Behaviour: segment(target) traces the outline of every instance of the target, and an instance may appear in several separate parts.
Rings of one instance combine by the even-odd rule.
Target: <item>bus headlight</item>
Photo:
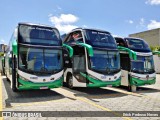
[[[88,76],[94,79],[99,80],[99,79],[89,74],[88,75]]]
[[[58,80],[62,79],[64,77],[62,76],[56,79],[54,79],[55,81]]]
[[[25,78],[20,75],[19,74],[19,78],[25,81],[29,81],[29,80]]]

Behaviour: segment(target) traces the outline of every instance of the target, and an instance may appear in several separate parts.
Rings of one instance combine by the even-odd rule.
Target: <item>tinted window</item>
[[[72,33],[71,33],[65,42],[69,44],[75,44],[75,42],[83,42],[83,39],[81,31],[77,31]]]
[[[105,73],[110,74],[108,73],[113,73],[118,72],[116,71],[120,69],[119,56],[119,52],[115,51],[106,51],[94,50],[94,56],[90,57],[90,68],[94,71],[101,73]]]
[[[128,54],[120,54],[120,61],[121,67],[124,71],[125,70],[129,71],[130,69],[130,59]]]
[[[112,37],[110,33],[106,32],[97,31],[93,30],[86,30],[86,43],[90,44],[95,47],[104,47],[113,48],[117,48],[117,46],[114,38]]]
[[[19,28],[19,42],[22,43],[40,44],[45,45],[61,45],[61,41],[59,33],[56,29],[50,28],[48,27],[34,26],[20,25]]]
[[[149,46],[148,45],[145,41],[138,39],[127,38],[126,41],[129,48],[134,49],[144,49],[149,50]]]
[[[123,39],[119,38],[115,38],[116,42],[118,46],[126,47],[126,44]]]
[[[23,71],[30,73],[41,73],[41,75],[43,75],[47,73],[50,74],[52,74],[61,70],[63,66],[62,59],[62,50],[55,50],[46,48],[42,49],[38,48],[34,48],[30,47],[20,46],[19,49],[19,68]]]

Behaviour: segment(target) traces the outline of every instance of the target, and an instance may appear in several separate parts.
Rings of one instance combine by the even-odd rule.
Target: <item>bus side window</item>
[[[74,42],[74,40],[72,36],[72,35],[71,33],[66,41],[66,43],[70,44],[70,43]]]
[[[64,67],[71,67],[72,66],[71,59],[69,56],[69,51],[65,48],[64,47],[63,51],[64,65]]]
[[[72,36],[74,40],[74,41],[83,42],[83,39],[81,31],[78,31],[74,32]]]
[[[121,39],[119,38],[115,38],[116,41],[118,46],[126,47],[126,46],[125,42]]]

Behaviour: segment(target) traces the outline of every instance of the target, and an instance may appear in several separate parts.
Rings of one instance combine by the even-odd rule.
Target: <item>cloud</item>
[[[147,4],[154,5],[160,5],[160,0],[147,0],[145,3]]]
[[[133,21],[132,20],[128,20],[128,23],[133,24]]]
[[[83,28],[88,28],[88,26],[86,25],[82,25]]]
[[[126,20],[127,23],[132,24],[134,23],[133,20]]]
[[[50,19],[51,22],[55,24],[59,24],[63,23],[66,24],[73,23],[78,21],[78,17],[74,16],[76,15],[68,14],[61,14],[59,17],[55,16],[51,16]]]
[[[119,35],[113,34],[111,35],[114,37],[119,37]]]
[[[127,20],[124,22],[130,23],[128,24],[133,24],[134,23],[133,20]]]
[[[65,33],[70,31],[75,28],[77,28],[77,26],[71,24],[78,22],[77,21],[80,19],[78,17],[72,14],[62,14],[59,16],[54,16],[50,14],[49,15],[49,21],[53,24],[54,24],[57,29],[61,32],[64,32]]]
[[[78,27],[79,26],[71,25],[66,25],[58,24],[54,26],[58,29],[58,30],[62,32],[67,33],[74,29]]]
[[[4,39],[2,39],[0,40],[3,44],[5,42]]]
[[[139,24],[141,25],[139,26],[144,26],[145,22],[145,19],[143,18],[141,18]]]
[[[136,27],[137,28],[142,28],[146,27],[145,23],[145,19],[144,18],[140,18],[140,19],[137,24]]]
[[[130,22],[128,23],[133,24],[133,21],[131,20],[128,21]]]
[[[59,10],[63,10],[62,9],[61,7],[57,5],[57,9]]]
[[[160,28],[160,22],[158,22],[155,20],[151,20],[149,24],[147,26],[148,30],[153,29]]]

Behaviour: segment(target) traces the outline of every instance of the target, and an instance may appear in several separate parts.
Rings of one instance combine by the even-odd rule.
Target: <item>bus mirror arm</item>
[[[153,51],[153,53],[152,51],[153,55],[159,55],[160,53],[160,51]]]
[[[134,60],[137,60],[137,56],[136,52],[135,52],[132,50],[131,50],[128,48],[120,46],[118,46],[118,49],[121,51],[127,51],[129,53],[129,57]]]
[[[14,55],[17,55],[18,51],[17,52],[18,47],[17,42],[15,39],[12,44],[12,50]]]
[[[89,54],[89,56],[93,56],[93,47],[92,46],[88,44],[82,43],[77,42],[76,44],[84,47],[88,49],[87,50]]]
[[[63,47],[67,48],[69,50],[69,54],[70,58],[73,56],[73,48],[70,46],[66,44],[63,44]]]

